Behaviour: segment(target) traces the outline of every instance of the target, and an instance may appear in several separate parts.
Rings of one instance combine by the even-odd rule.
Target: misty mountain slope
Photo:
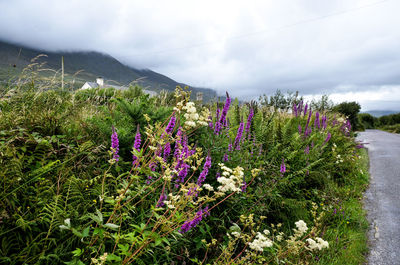
[[[48,57],[41,57],[37,62],[46,62],[46,67],[57,70],[61,69],[61,57],[64,56],[64,62],[65,72],[72,75],[79,71],[83,71],[76,76],[83,81],[93,81],[98,76],[102,76],[106,79],[116,81],[122,85],[127,85],[136,80],[138,84],[152,90],[158,91],[163,89],[173,91],[177,85],[186,86],[186,84],[180,83],[166,76],[150,70],[149,69],[141,70],[123,64],[116,59],[109,55],[93,51],[83,52],[52,52],[40,50],[0,41],[0,68],[4,75],[9,69],[13,69],[21,70],[29,64],[32,58],[40,54],[46,54]],[[190,87],[194,93],[199,92],[203,92],[203,97],[206,101],[212,98],[216,97],[216,92],[211,89]]]

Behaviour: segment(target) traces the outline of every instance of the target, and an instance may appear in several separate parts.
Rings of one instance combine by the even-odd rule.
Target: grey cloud
[[[227,89],[234,95],[251,98],[264,93],[271,94],[277,89],[294,91],[299,90],[303,95],[355,91],[361,92],[388,85],[400,85],[400,52],[400,32],[397,28],[400,21],[398,14],[400,3],[396,1],[379,2],[370,0],[298,1],[283,0],[278,2],[270,1],[239,2],[206,0],[201,2],[177,1],[162,2],[153,0],[132,2],[120,0],[110,1],[77,1],[52,1],[48,0],[32,1],[23,0],[5,1],[0,0],[0,38],[50,50],[95,50],[108,53],[125,63],[140,68],[149,68],[167,75],[179,81],[198,86],[207,86],[217,89],[221,94]]]

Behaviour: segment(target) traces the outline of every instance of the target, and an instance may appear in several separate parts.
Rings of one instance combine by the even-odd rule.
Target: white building
[[[119,86],[115,85],[105,84],[104,79],[105,78],[99,77],[97,79],[96,77],[96,82],[87,82],[80,88],[82,89],[99,88],[97,87],[104,88],[113,88],[121,90],[128,89],[128,87],[124,86]],[[156,96],[157,94],[157,92],[143,89],[143,92],[151,96]]]

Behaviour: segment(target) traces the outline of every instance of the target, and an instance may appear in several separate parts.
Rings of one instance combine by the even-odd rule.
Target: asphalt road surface
[[[365,207],[370,225],[369,236],[370,252],[368,258],[368,264],[373,265],[389,264],[392,265],[400,265],[400,134],[393,134],[377,130],[367,130],[367,131],[359,133],[358,140],[364,142],[368,150],[370,162],[370,176],[371,174],[370,186],[365,194]]]

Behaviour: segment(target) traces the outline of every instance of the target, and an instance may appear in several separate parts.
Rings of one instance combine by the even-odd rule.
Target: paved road
[[[373,265],[381,265],[385,264],[396,265],[400,265],[400,134],[392,134],[377,130],[368,130],[365,132],[360,133],[357,139],[360,141],[370,143],[365,145],[368,149],[370,160],[370,173],[371,177],[370,186],[365,195],[365,207],[368,213],[368,219],[371,225],[369,233],[370,247],[370,253],[368,259],[368,264]]]

